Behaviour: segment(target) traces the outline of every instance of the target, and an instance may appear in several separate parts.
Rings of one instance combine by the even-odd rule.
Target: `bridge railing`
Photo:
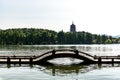
[[[92,59],[94,59],[94,56],[88,53],[84,52],[74,49],[63,49],[59,50],[55,50],[58,51],[70,51],[75,53],[76,55],[76,53],[80,55],[82,55],[88,57]]]
[[[14,56],[0,56],[0,62],[3,63],[15,63],[15,62],[19,63],[23,62],[30,63],[30,62],[32,58],[31,56],[18,56],[12,55]]]
[[[79,52],[88,56],[94,58],[94,56],[93,56],[88,53],[84,53],[86,52],[79,51]]]
[[[56,54],[67,53],[73,52],[72,53],[72,54],[76,54],[74,52],[74,50],[70,49],[55,49],[53,50],[52,50],[40,55],[33,58],[33,61],[37,61],[43,59],[44,58],[52,55],[52,56]]]
[[[8,57],[12,59],[22,58],[26,58],[24,59],[32,57],[30,56],[18,56],[12,55],[14,56],[0,56],[0,59],[7,59]],[[33,55],[33,57],[34,57],[34,56]]]
[[[37,61],[45,57],[52,55],[52,51],[49,51],[43,54],[41,54],[33,58],[33,61]]]
[[[9,56],[0,56],[1,61],[2,59],[7,60],[8,58],[12,60],[18,60],[23,61],[21,60],[25,61],[23,60],[28,60],[32,59],[32,61],[39,61],[39,60],[44,58],[48,56],[50,56],[56,54],[66,53],[71,54],[75,54],[80,55],[89,59],[94,60],[94,56],[91,55],[87,53],[73,49],[56,49],[49,51],[45,53],[39,55],[29,56],[15,56],[17,55]]]
[[[96,59],[94,59],[94,56],[89,54],[90,53],[84,53],[86,52],[79,51],[79,55],[83,56],[89,59],[89,60],[96,61]]]
[[[52,50],[40,55],[33,58],[34,61],[36,61],[48,56],[56,54],[60,53],[58,54],[63,53],[70,53],[71,51],[71,54],[78,54],[88,58],[92,60],[94,60],[94,56],[91,55],[87,53],[73,49],[56,49]]]
[[[120,56],[95,56],[95,59],[98,59],[100,57],[102,59],[112,59],[112,58],[116,59],[120,59]]]

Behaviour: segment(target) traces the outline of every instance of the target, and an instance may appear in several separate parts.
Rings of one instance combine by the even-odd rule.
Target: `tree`
[[[56,43],[60,44],[63,44],[65,40],[65,36],[63,31],[59,31],[61,32],[58,32],[57,36],[57,40],[58,42]]]
[[[105,42],[105,44],[111,44],[113,42],[109,39],[108,38]]]

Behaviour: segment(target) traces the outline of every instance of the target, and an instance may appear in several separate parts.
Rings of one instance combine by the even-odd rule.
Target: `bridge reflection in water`
[[[61,76],[72,75],[70,74],[76,75],[86,73],[93,70],[109,67],[120,67],[120,64],[93,64],[85,65],[87,64],[83,65],[84,64],[80,65],[73,65],[61,66],[47,65],[43,65],[45,66],[41,65],[27,64],[0,64],[0,68],[9,68],[22,67],[22,68],[26,67],[24,68],[28,67],[32,69],[37,69],[38,71],[38,69],[46,74],[48,74],[54,76]]]
[[[72,74],[76,75],[85,73],[89,72],[93,70],[99,69],[107,67],[107,68],[110,67],[120,67],[120,65],[118,64],[113,64],[115,65],[111,64],[91,64],[87,65],[85,64],[83,65],[78,65],[64,66],[51,66],[53,65],[49,66],[45,66],[44,65],[45,69],[41,71],[43,71],[47,74],[49,74],[53,76],[65,76],[71,74]]]

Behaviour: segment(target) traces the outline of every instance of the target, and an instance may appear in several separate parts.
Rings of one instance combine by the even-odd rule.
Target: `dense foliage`
[[[84,32],[65,32],[61,31],[57,33],[57,32],[51,30],[41,29],[37,29],[29,28],[31,29],[24,28],[22,29],[14,29],[0,30],[0,44],[3,45],[16,45],[23,44],[27,45],[36,44],[103,44],[118,43],[119,40],[114,38],[112,38],[112,36],[103,35],[99,35],[93,34],[86,32],[82,31]]]
[[[55,44],[56,39],[57,35],[56,37],[57,33],[54,31],[42,29],[34,29],[30,28],[32,29],[22,28],[24,29],[15,29],[1,30],[0,33],[0,44],[12,45],[21,44],[27,44],[25,45],[32,44]]]

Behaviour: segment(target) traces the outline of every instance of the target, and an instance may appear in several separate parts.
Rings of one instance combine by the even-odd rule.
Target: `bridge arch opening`
[[[56,58],[46,61],[48,62],[55,65],[70,65],[79,64],[83,62],[83,60],[78,59],[69,57],[65,57],[63,58]]]

